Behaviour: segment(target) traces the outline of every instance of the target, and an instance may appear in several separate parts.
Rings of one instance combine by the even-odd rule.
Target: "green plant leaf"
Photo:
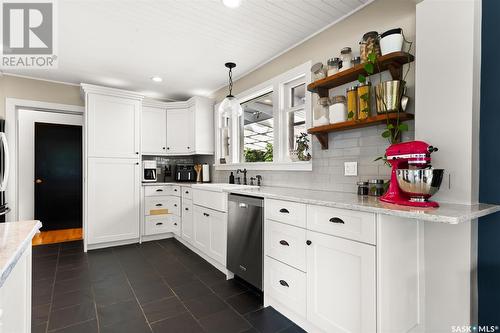
[[[367,108],[364,109],[360,111],[363,113],[369,114],[367,113],[369,113],[369,109]]]
[[[365,71],[369,74],[373,74],[374,70],[374,66],[373,63],[367,62],[369,63],[365,63],[364,66]]]
[[[404,123],[400,123],[398,127],[399,131],[403,132],[404,131],[408,131],[409,129],[408,124]]]
[[[382,156],[377,157],[375,160],[374,158],[374,162],[381,160],[385,157]]]
[[[394,125],[392,124],[388,124],[387,127],[387,129],[391,130],[394,129]]]
[[[367,82],[366,81],[366,77],[364,75],[360,74],[358,76],[358,82],[363,83]]]
[[[374,63],[375,63],[377,59],[377,55],[373,52],[372,52],[368,54],[368,58],[369,62],[373,64]]]
[[[368,101],[369,99],[369,94],[367,93],[360,95],[360,98],[364,101]]]
[[[348,118],[353,118],[354,116],[354,112],[352,111],[351,110],[348,114]]]
[[[391,135],[391,131],[389,130],[384,131],[382,134],[381,134],[383,138],[389,138]]]

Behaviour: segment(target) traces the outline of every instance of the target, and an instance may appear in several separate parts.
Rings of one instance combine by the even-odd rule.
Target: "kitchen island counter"
[[[358,196],[357,194],[341,192],[311,190],[291,188],[262,186],[264,187],[256,188],[227,189],[226,192],[253,196],[257,196],[269,199],[273,199],[297,202],[308,204],[382,214],[425,221],[453,224],[457,224],[465,222],[500,211],[500,205],[480,204],[467,205],[461,204],[440,203],[440,208],[419,208],[392,204],[381,202],[376,197],[364,196]]]

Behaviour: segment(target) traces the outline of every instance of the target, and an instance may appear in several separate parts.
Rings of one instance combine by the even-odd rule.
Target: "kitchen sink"
[[[253,185],[227,184],[229,183],[208,183],[204,184],[193,184],[191,187],[194,189],[199,189],[217,192],[229,191],[233,190],[248,189],[250,190],[255,189],[259,189],[259,186]]]

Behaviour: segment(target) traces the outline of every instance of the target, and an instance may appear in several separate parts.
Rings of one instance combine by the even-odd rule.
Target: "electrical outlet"
[[[357,170],[357,162],[344,162],[344,175],[347,176],[356,176],[358,175]]]

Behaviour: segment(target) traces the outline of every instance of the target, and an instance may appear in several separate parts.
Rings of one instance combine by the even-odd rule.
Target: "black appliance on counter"
[[[176,168],[175,177],[175,181],[182,182],[192,182],[196,181],[196,173],[194,169],[194,164],[177,164]]]
[[[163,181],[166,182],[174,182],[175,180],[175,165],[173,164],[168,164],[164,166],[163,171]]]
[[[9,174],[9,151],[6,137],[5,132],[5,120],[0,119],[0,223],[5,222],[6,214],[10,211],[5,200],[5,192],[8,178]]]

